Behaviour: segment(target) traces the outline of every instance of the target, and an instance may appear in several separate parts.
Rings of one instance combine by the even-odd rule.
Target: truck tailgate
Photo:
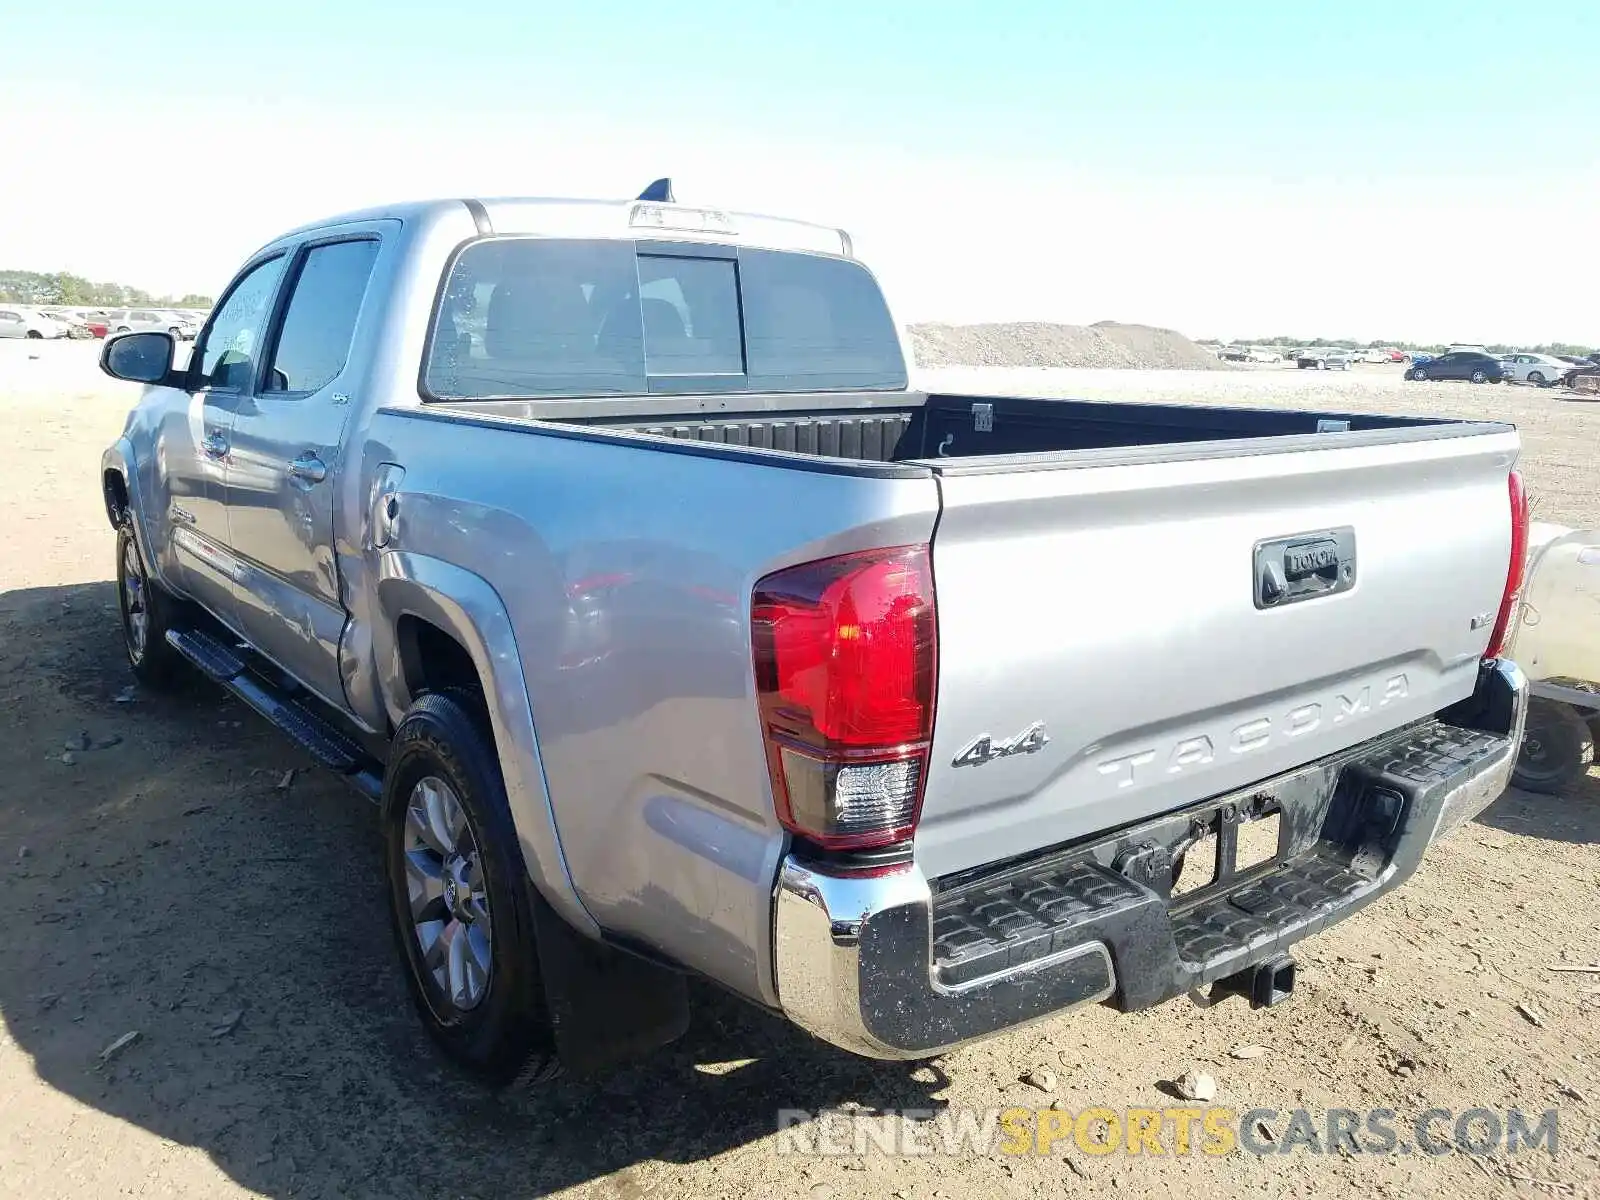
[[[929,877],[942,876],[1120,826],[1261,780],[1428,715],[1471,694],[1502,596],[1511,540],[1507,477],[1518,450],[1516,433],[1458,426],[1426,436],[1347,433],[1062,456],[1030,463],[982,458],[936,466],[943,508],[931,548],[939,627],[936,727],[916,855]]]

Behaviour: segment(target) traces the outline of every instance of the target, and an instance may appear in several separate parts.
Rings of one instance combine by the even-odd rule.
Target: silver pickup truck
[[[191,666],[231,690],[381,806],[394,931],[422,1019],[451,1057],[494,1084],[601,1065],[676,1037],[687,1023],[687,975],[701,975],[857,1054],[912,1059],[1091,1001],[1135,1011],[1203,986],[1271,1005],[1293,989],[1292,945],[1406,880],[1428,846],[1504,789],[1524,719],[1526,683],[1500,651],[1517,605],[1527,514],[1512,427],[1445,420],[928,393],[911,388],[898,333],[878,286],[839,229],[680,205],[661,187],[636,201],[441,200],[350,214],[282,235],[244,263],[181,366],[166,332],[127,333],[104,346],[105,371],[149,386],[102,462],[128,660],[143,685],[168,685]]]

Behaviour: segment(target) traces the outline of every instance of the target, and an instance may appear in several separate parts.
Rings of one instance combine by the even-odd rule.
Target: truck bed
[[[474,402],[470,419],[563,437],[680,451],[701,461],[629,466],[625,475],[658,480],[653,496],[674,495],[671,514],[701,495],[742,496],[699,535],[718,547],[743,544],[764,505],[816,503],[816,495],[888,496],[895,485],[933,484],[936,521],[929,534],[938,617],[937,715],[914,855],[931,880],[1122,827],[1320,760],[1434,715],[1471,695],[1502,597],[1512,542],[1507,480],[1519,446],[1510,425],[1353,414],[916,393],[863,396],[668,396],[604,401]],[[855,476],[854,485],[800,487],[790,470]],[[727,593],[740,596],[753,580],[740,578]]]
[[[450,405],[489,416],[544,420],[582,427],[608,429],[705,444],[876,463],[911,463],[926,460],[1035,455],[1312,435],[1333,431],[1398,433],[1426,437],[1466,431],[1461,423],[1445,419],[1328,412],[923,393],[895,393],[883,395],[815,396],[666,397],[612,401],[483,401]]]

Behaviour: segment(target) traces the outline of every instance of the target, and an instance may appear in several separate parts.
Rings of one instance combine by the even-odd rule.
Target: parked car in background
[[[75,310],[79,318],[96,338],[104,338],[110,329],[104,310],[84,308]]]
[[[69,339],[88,340],[97,336],[77,313],[69,309],[52,307],[41,310],[45,315],[67,326]]]
[[[1438,380],[1464,380],[1476,383],[1502,383],[1505,377],[1500,361],[1485,352],[1452,351],[1436,358],[1414,362],[1405,377],[1415,381]]]
[[[1600,375],[1600,363],[1591,363],[1586,365],[1573,366],[1564,372],[1559,381],[1562,386],[1569,388],[1577,387],[1577,380],[1581,377]]]
[[[169,311],[157,309],[119,309],[108,312],[108,324],[112,333],[136,332],[166,332],[181,340],[193,340],[197,332],[196,326],[189,320]]]
[[[1371,364],[1383,364],[1390,362],[1389,351],[1376,347],[1371,347],[1361,352],[1360,361]]]
[[[1524,595],[1525,619],[1512,630],[1512,656],[1530,680],[1528,717],[1513,781],[1519,788],[1556,794],[1584,777],[1594,763],[1596,745],[1600,740],[1600,529],[1576,530],[1563,526],[1534,521],[1530,528]]]
[[[1401,362],[1409,362],[1412,358],[1411,354],[1396,348],[1390,348],[1386,351],[1387,357],[1387,361],[1392,363]]]
[[[1296,354],[1296,365],[1298,369],[1339,370],[1350,370],[1352,359],[1351,352],[1338,348],[1319,347],[1300,350]]]
[[[1555,385],[1569,369],[1570,365],[1551,355],[1537,354],[1516,354],[1509,357],[1509,361],[1502,360],[1502,372],[1508,381],[1527,383],[1537,386]]]
[[[6,305],[0,307],[0,338],[61,339],[71,336],[68,324],[33,308]]]

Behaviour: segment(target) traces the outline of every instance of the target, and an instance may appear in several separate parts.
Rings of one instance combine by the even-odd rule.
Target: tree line
[[[0,270],[0,301],[29,305],[54,305],[120,307],[139,306],[208,309],[215,303],[212,297],[196,293],[181,296],[155,295],[138,288],[112,282],[95,282],[66,272],[46,273],[15,270]]]

